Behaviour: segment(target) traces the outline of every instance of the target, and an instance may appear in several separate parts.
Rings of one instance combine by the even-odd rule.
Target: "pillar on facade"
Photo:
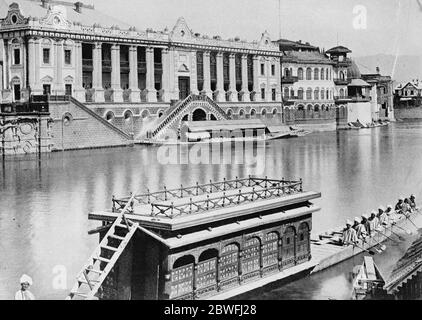
[[[267,58],[265,60],[266,85],[265,100],[267,102],[272,101],[272,87],[271,82],[272,72],[271,74],[272,65],[271,61]]]
[[[54,43],[55,51],[55,57],[54,62],[55,60],[54,71],[54,82],[53,93],[57,95],[64,95],[64,90],[63,69],[63,40],[59,40]]]
[[[39,39],[31,38],[28,42],[28,56],[29,62],[27,66],[28,70],[28,82],[31,90],[31,94],[38,95],[42,94],[42,89],[39,76],[40,56],[39,49],[40,51],[40,44]],[[3,70],[6,72],[6,69]]]
[[[132,45],[129,49],[129,81],[130,97],[130,101],[134,103],[137,103],[141,102],[140,92],[138,78],[138,64],[137,47]]]
[[[179,90],[178,75],[176,71],[175,73],[175,65],[176,53],[174,48],[170,48],[169,51],[169,71],[170,69],[169,86],[171,94],[171,95],[170,99],[177,100],[179,99]]]
[[[165,102],[169,102],[171,97],[170,86],[170,74],[171,76],[170,67],[170,53],[168,48],[164,48],[166,49],[162,49],[162,66],[163,70],[162,75],[162,84],[161,93],[162,101]]]
[[[210,53],[209,51],[205,51],[203,56],[203,60],[204,66],[203,65],[204,75],[203,94],[204,94],[209,97],[212,98],[211,84],[211,76],[210,57]]]
[[[190,76],[190,90],[192,94],[197,95],[199,94],[198,86],[197,67],[197,53],[196,51],[192,51],[191,53],[191,57]]]
[[[103,85],[102,82],[102,44],[98,42],[96,42],[93,46],[93,55],[92,53],[93,61],[93,73],[92,71],[93,86],[94,92],[93,97],[94,101],[98,103],[105,102],[104,91]]]
[[[77,100],[81,102],[85,102],[86,100],[85,88],[83,88],[83,72],[82,43],[80,42],[76,42],[75,45],[75,52],[74,56],[75,66],[75,79],[74,96]]]
[[[154,58],[154,49],[153,47],[149,47],[147,48],[146,49],[146,63],[147,67],[146,74],[146,93],[147,101],[150,102],[157,102],[157,92],[155,88],[155,79]]]
[[[229,71],[230,75],[229,78],[230,82],[229,87],[230,101],[233,102],[237,102],[238,100],[238,93],[236,89],[236,66],[235,61],[236,55],[234,54],[230,54],[229,59]]]
[[[121,87],[121,82],[120,59],[120,46],[115,44],[113,44],[111,48],[111,63],[112,67],[111,76],[111,87],[113,91],[113,102],[118,103],[124,102],[123,101],[123,91]]]
[[[276,101],[281,102],[282,100],[282,86],[281,79],[282,75],[281,64],[281,58],[278,58],[276,61],[276,79],[277,83],[276,94]]]
[[[223,58],[223,54],[222,52],[218,52],[216,56],[217,79],[216,91],[216,100],[219,102],[224,102],[226,101],[226,97],[224,87],[224,69]]]
[[[246,54],[242,55],[242,92],[241,90],[242,96],[242,101],[245,102],[249,102],[250,100],[250,95],[248,87],[248,60],[248,56],[249,55]]]
[[[255,55],[253,58],[253,72],[254,76],[253,85],[253,90],[255,94],[255,101],[261,101],[261,93],[259,83],[260,71],[260,66],[259,57]]]

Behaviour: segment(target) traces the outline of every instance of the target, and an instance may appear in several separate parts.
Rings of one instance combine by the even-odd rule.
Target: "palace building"
[[[6,148],[3,152],[21,153],[23,149],[33,151],[39,143],[43,144],[42,150],[49,151],[134,144],[143,141],[160,141],[172,131],[177,131],[183,121],[259,120],[267,127],[278,128],[294,125],[307,127],[313,130],[337,130],[339,122],[337,108],[347,106],[347,100],[340,105],[335,100],[347,96],[347,86],[351,80],[346,72],[352,61],[346,56],[351,50],[343,47],[337,47],[325,52],[309,44],[284,40],[273,41],[265,31],[257,41],[249,42],[236,37],[225,40],[218,36],[208,36],[192,31],[183,18],[179,18],[173,28],[157,31],[150,29],[142,30],[101,13],[91,5],[52,0],[0,0],[0,37],[2,44],[0,114],[13,118],[14,124],[27,121],[34,113],[22,117],[17,110],[32,110],[30,98],[45,95],[49,106],[43,109],[44,124],[37,141],[3,132]],[[29,104],[23,108],[15,108],[21,104]]]

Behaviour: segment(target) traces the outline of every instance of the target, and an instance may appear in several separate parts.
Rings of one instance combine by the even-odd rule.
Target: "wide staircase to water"
[[[209,97],[202,95],[195,95],[191,94],[185,99],[177,103],[168,109],[166,111],[162,117],[146,132],[141,133],[136,139],[142,140],[144,137],[147,142],[158,142],[164,140],[169,135],[169,131],[177,132],[183,119],[197,108],[200,108],[214,115],[217,121],[225,120],[229,120],[229,118],[223,109]]]

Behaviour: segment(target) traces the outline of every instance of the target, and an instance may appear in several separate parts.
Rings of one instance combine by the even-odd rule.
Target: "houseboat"
[[[312,215],[320,209],[312,204],[312,200],[320,198],[321,193],[302,190],[302,181],[273,180],[266,178],[249,177],[244,179],[227,180],[171,190],[165,189],[159,192],[149,192],[119,199],[113,197],[113,209],[108,211],[90,213],[90,219],[102,221],[102,226],[90,233],[100,233],[100,243],[77,277],[77,281],[68,298],[73,299],[132,299],[189,300],[213,298],[228,298],[261,286],[268,281],[275,281],[312,268],[310,235],[312,228]]]

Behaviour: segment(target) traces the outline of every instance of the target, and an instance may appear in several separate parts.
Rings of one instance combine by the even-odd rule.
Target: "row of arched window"
[[[283,234],[276,231],[269,232],[262,237],[256,236],[249,237],[242,245],[235,241],[226,245],[220,252],[214,248],[206,250],[200,254],[198,260],[192,255],[188,254],[177,259],[173,264],[170,277],[171,283],[170,299],[187,298],[197,298],[241,284],[242,280],[261,277],[273,272],[279,271],[309,260],[310,256],[310,229],[308,223],[302,223],[297,230],[292,226],[287,228]]]
[[[322,88],[314,88],[316,89],[308,88],[305,92],[303,88],[299,88],[297,92],[297,99],[302,100],[332,100],[333,98],[333,90],[326,89]],[[291,98],[296,97],[295,92],[293,88],[289,88],[285,87],[283,91],[283,96],[287,99]]]
[[[332,70],[328,68],[311,68],[309,67],[305,69],[303,68],[298,68],[297,72],[298,80],[332,80]],[[293,69],[291,68],[285,68],[284,71],[284,76],[287,78],[293,76]]]

